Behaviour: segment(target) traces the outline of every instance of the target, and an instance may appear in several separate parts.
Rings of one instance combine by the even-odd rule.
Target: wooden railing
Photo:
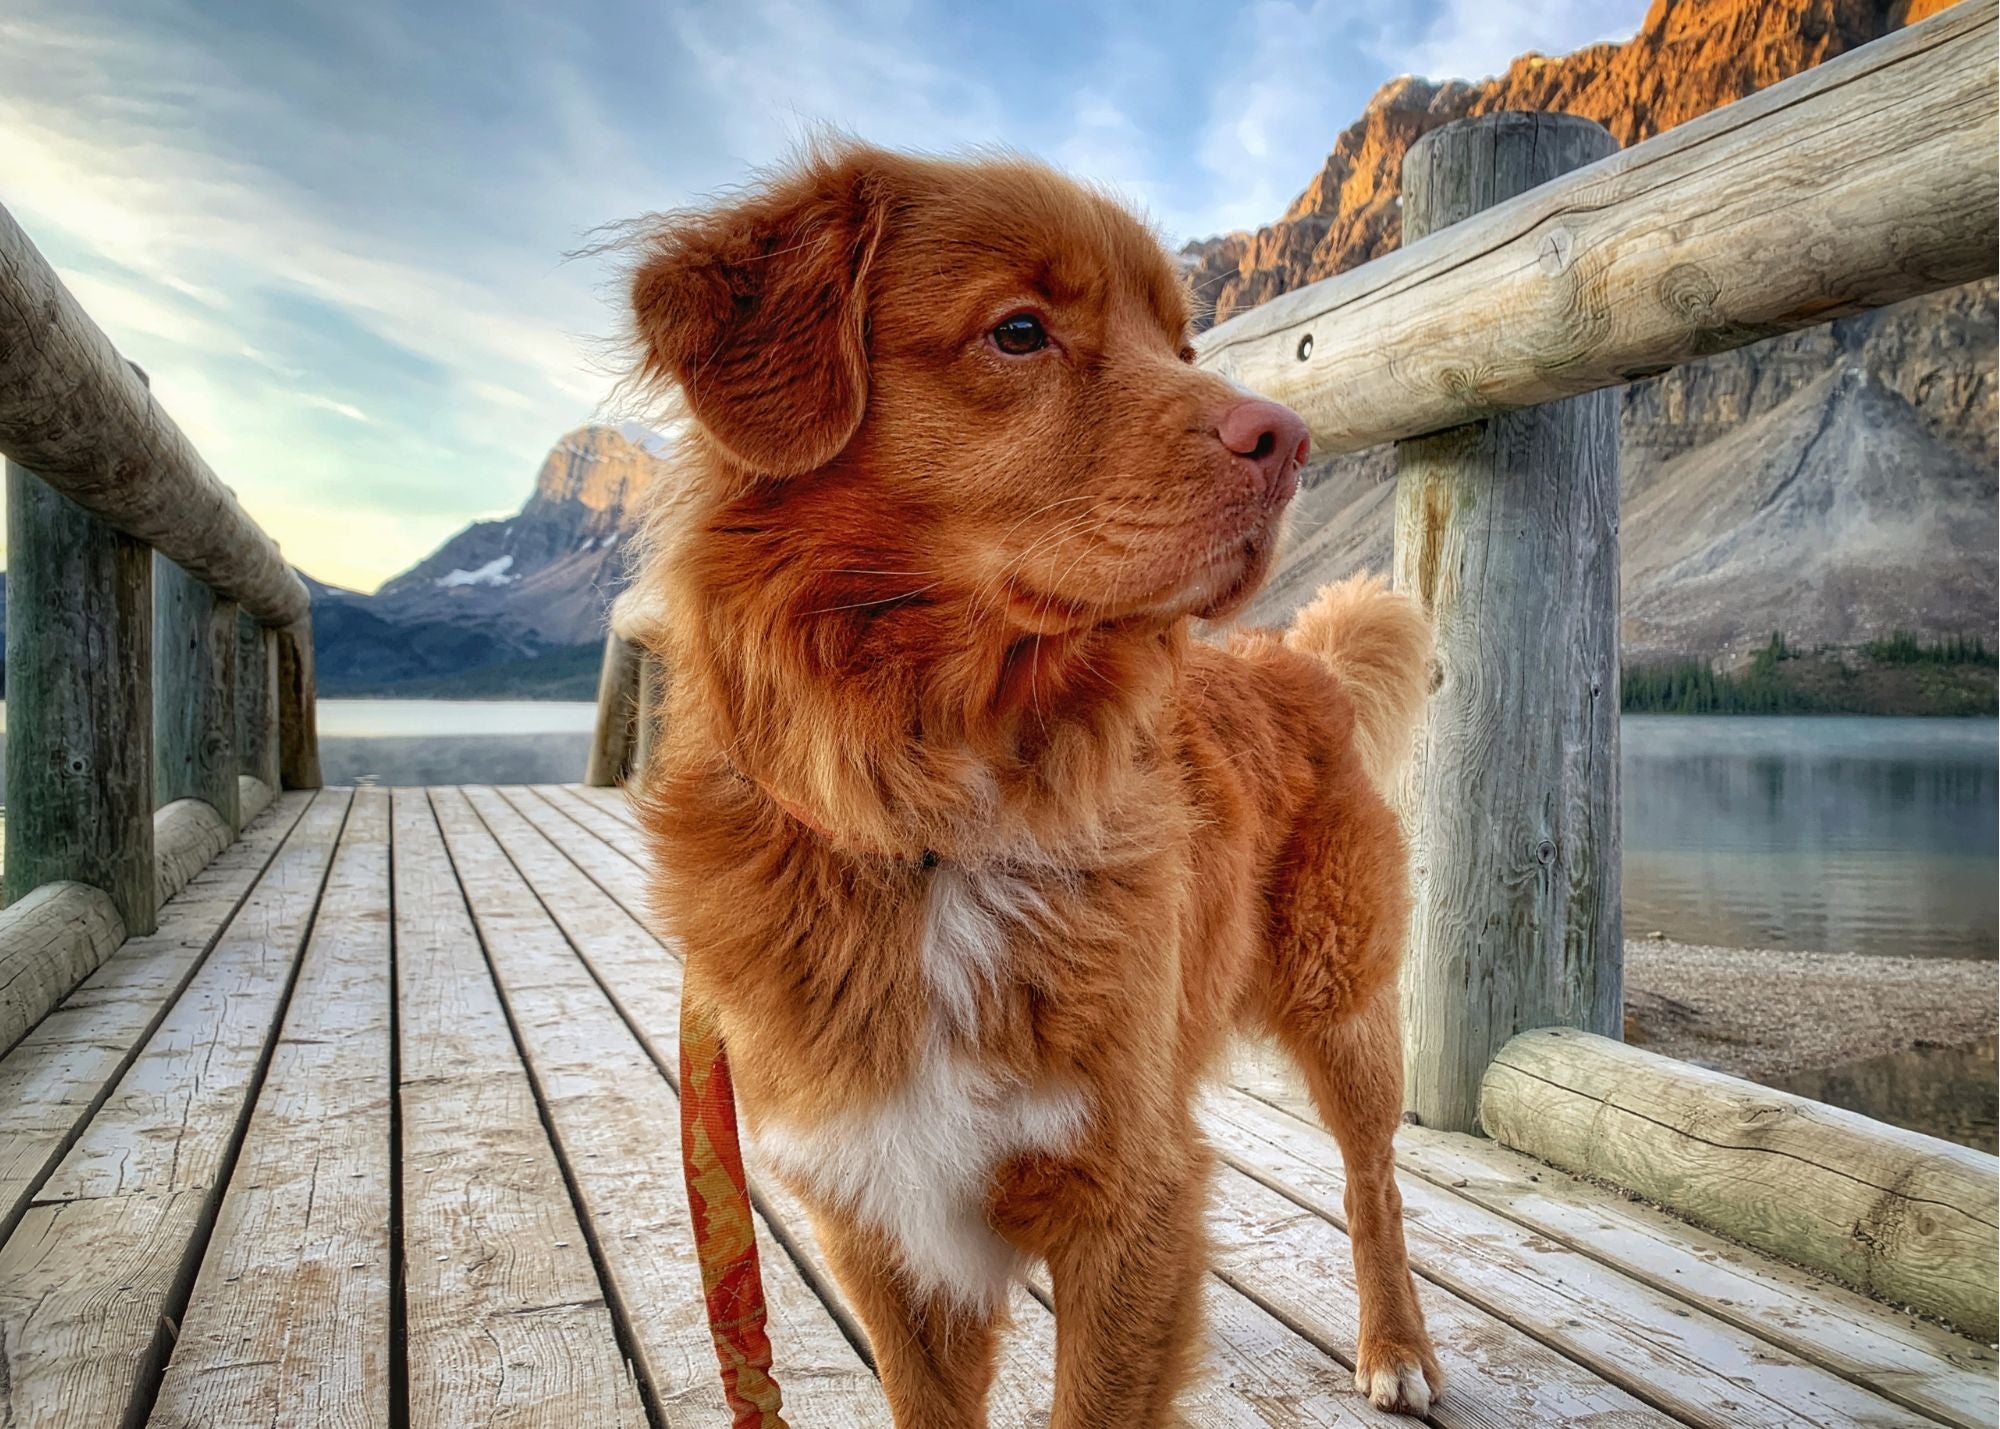
[[[0,911],[0,1051],[6,1048],[126,938],[154,931],[158,907],[233,839],[278,789],[319,786],[309,595],[269,537],[252,522],[152,396],[143,374],[122,360],[9,214],[0,208],[0,451],[7,459],[5,911]]]
[[[1401,809],[1413,847],[1415,910],[1403,982],[1408,1105],[1427,1127],[1476,1130],[1483,1083],[1494,1114],[1486,1130],[1583,1170],[1594,1132],[1563,1117],[1590,1098],[1523,1100],[1513,1066],[1532,1063],[1548,1083],[1594,1090],[1605,1107],[1635,1086],[1682,1080],[1712,1103],[1718,1077],[1593,1038],[1534,1033],[1549,1027],[1622,1034],[1619,802],[1618,386],[1730,348],[1993,275],[2000,264],[1995,0],[1966,0],[1953,9],[1621,152],[1601,127],[1569,115],[1490,114],[1444,127],[1412,146],[1403,171],[1405,247],[1391,256],[1282,296],[1210,330],[1197,342],[1199,363],[1296,408],[1323,455],[1397,443],[1396,584],[1423,600],[1438,632],[1432,701]],[[1993,1329],[1995,1246],[1992,1158],[1820,1109],[1843,1128],[1834,1155],[1859,1177],[1920,1161],[1960,1199],[1952,1239],[1913,1216],[1870,1281],[1984,1335]],[[1817,1235],[1754,1213],[1737,1156],[1713,1155],[1647,1181],[1648,1194],[1770,1251],[1852,1276],[1839,1225]],[[589,780],[609,784],[644,766],[660,674],[646,637],[654,616],[626,598],[613,615]],[[1736,1082],[1734,1133],[1746,1158],[1797,1153],[1769,1127],[1803,1117],[1800,1100]],[[1906,1199],[1884,1190],[1862,1218],[1893,1219]],[[1956,1257],[1951,1277],[1929,1272],[1940,1254]],[[1750,1210],[1731,1218],[1714,1210],[1732,1198]]]
[[[1411,148],[1403,178],[1405,247],[1387,258],[1279,297],[1204,334],[1198,361],[1297,408],[1324,453],[1398,443],[1395,582],[1424,600],[1438,632],[1433,701],[1403,808],[1414,851],[1416,907],[1404,986],[1410,1106],[1427,1126],[1472,1130],[1486,1068],[1515,1034],[1549,1024],[1621,1035],[1617,385],[1762,338],[1993,275],[1996,266],[1996,29],[1994,0],[1966,3],[1622,152],[1598,126],[1569,116],[1488,115],[1438,130]]]

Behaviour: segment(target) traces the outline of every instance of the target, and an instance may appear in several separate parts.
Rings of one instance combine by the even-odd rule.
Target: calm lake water
[[[422,784],[579,782],[583,777],[596,708],[589,702],[512,701],[508,702],[351,700],[327,699],[319,703],[319,727],[323,777],[330,783]]]
[[[1623,722],[1624,923],[1628,937],[1660,931],[1677,940],[1722,945],[1926,956],[1995,958],[1999,792],[1996,722],[1869,718],[1629,717]]]
[[[1623,722],[1625,928],[1630,937],[1658,930],[1677,940],[1723,945],[1932,956],[1996,957],[1996,860],[2000,858],[2000,730],[1992,720],[1630,716]],[[582,777],[594,712],[590,703],[324,700],[319,711],[323,771],[333,783],[570,782]],[[4,704],[0,704],[0,747],[4,746]]]

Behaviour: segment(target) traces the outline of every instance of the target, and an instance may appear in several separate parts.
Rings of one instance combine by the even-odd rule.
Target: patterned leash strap
[[[683,1165],[708,1320],[735,1429],[789,1429],[781,1413],[781,1392],[772,1372],[772,1355],[751,1205],[739,1142],[733,1088],[719,1027],[710,1011],[684,996],[680,1031],[681,1117]]]

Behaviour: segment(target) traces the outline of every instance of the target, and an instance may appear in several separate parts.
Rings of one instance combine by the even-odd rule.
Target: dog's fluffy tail
[[[1388,790],[1406,763],[1430,682],[1431,630],[1419,603],[1392,590],[1381,577],[1363,574],[1325,587],[1296,617],[1284,636],[1286,646],[1321,659],[1334,673],[1355,703],[1355,742],[1366,772],[1379,790]]]

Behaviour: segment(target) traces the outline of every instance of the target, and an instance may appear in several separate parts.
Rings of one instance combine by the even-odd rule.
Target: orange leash
[[[708,1319],[734,1429],[789,1429],[781,1413],[781,1391],[772,1373],[772,1356],[751,1203],[740,1149],[732,1082],[720,1032],[712,1013],[684,995],[680,1033],[680,1098],[683,1166]]]

